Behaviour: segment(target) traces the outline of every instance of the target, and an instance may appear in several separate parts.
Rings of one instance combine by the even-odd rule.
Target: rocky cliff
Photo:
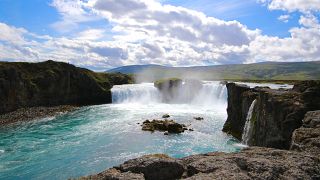
[[[316,111],[313,111],[307,112],[304,119],[303,120],[303,126],[298,129],[295,130],[293,134],[292,139],[290,150],[292,150],[313,154],[319,156],[320,152],[320,110]]]
[[[239,139],[241,139],[242,132],[246,121],[247,113],[251,104],[254,100],[256,97],[258,93],[253,89],[245,85],[238,85],[234,83],[228,83],[227,85],[226,83],[228,94],[228,105],[227,109],[228,117],[224,125],[223,130],[223,131],[228,133]]]
[[[246,87],[232,83],[227,84],[228,92],[228,118],[224,126],[223,131],[233,135],[239,139],[241,139],[242,130],[245,123],[249,107],[253,100],[256,99],[256,103],[253,110],[251,119],[253,126],[252,134],[250,136],[249,145],[278,148],[283,149],[289,149],[293,131],[302,126],[302,120],[306,112],[309,111],[320,109],[320,85],[319,81],[308,81],[296,84],[292,90],[286,90],[282,89],[278,90],[274,90],[269,88],[252,88]]]
[[[18,63],[0,62],[0,114],[9,112],[26,107],[45,106],[68,105],[84,105],[108,103],[111,103],[111,94],[110,90],[113,85],[130,83],[131,79],[129,76],[118,73],[116,74],[96,73],[86,69],[76,67],[66,63],[50,61],[38,63]]]

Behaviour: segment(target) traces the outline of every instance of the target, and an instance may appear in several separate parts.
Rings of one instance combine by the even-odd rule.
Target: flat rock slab
[[[312,179],[320,179],[320,161],[319,157],[293,151],[272,149],[268,148],[252,147],[243,150],[237,153],[225,153],[217,152],[190,156],[179,159],[175,159],[162,154],[153,155],[149,155],[127,161],[119,166],[110,169],[99,174],[82,178],[83,179],[120,179],[129,178],[157,180],[190,179],[247,179]]]

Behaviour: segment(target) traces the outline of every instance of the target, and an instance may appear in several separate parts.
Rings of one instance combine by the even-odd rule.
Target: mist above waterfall
[[[207,71],[207,69],[202,67],[163,67],[159,66],[161,67],[153,67],[147,68],[141,71],[142,72],[135,73],[134,78],[137,84],[138,83],[149,82],[153,82],[160,79],[177,78],[184,80],[188,79],[203,80],[217,80],[221,79],[219,73],[214,71]]]

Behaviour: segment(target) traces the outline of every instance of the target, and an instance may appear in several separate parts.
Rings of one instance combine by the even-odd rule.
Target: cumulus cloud
[[[290,15],[282,15],[278,17],[278,20],[282,21],[286,23],[289,21],[290,17]]]
[[[86,29],[65,37],[38,36],[24,29],[10,26],[0,23],[0,41],[6,42],[0,45],[0,59],[39,60],[53,59],[96,69],[102,69],[124,65],[139,64],[160,64],[176,66],[247,63],[265,61],[313,61],[320,57],[320,32],[318,19],[310,12],[302,14],[299,21],[301,27],[295,27],[290,30],[291,37],[282,38],[264,35],[260,30],[249,28],[237,21],[225,21],[212,17],[208,17],[203,13],[185,8],[169,5],[163,5],[159,1],[151,0],[54,0],[51,5],[57,9],[61,16],[61,20],[52,25],[58,30],[67,32],[77,27],[79,23],[94,21],[98,18],[103,20],[111,25],[112,29]],[[317,11],[317,7],[304,5],[299,7],[286,1],[268,0],[260,0],[268,5],[269,9],[283,9],[287,15],[280,16],[279,20],[286,21],[290,18],[290,11]],[[301,2],[296,0],[293,2]]]
[[[77,28],[79,23],[91,21],[97,19],[97,17],[93,16],[84,7],[83,9],[84,2],[80,0],[54,0],[51,4],[58,12],[61,16],[61,20],[52,24],[51,26],[56,30],[63,33],[69,32]]]
[[[299,22],[302,25],[306,27],[312,28],[316,28],[318,27],[319,29],[319,22],[317,18],[313,15],[309,14],[310,15],[304,15],[300,17]]]
[[[16,43],[20,44],[25,42],[24,41],[23,34],[26,33],[26,30],[22,28],[18,28],[12,27],[6,24],[0,22],[0,41],[3,41],[12,43]]]
[[[258,0],[261,2],[267,4],[269,9],[274,10],[282,10],[291,12],[298,11],[306,13],[313,12],[318,12],[320,9],[320,4],[319,0]]]
[[[128,34],[132,35],[137,32],[140,36],[140,32],[145,33],[149,37],[159,37],[159,36],[172,38],[188,42],[201,42],[214,43],[218,45],[226,44],[231,45],[237,45],[248,44],[251,40],[255,38],[258,32],[254,30],[250,30],[245,26],[236,21],[223,21],[212,17],[208,17],[204,14],[200,12],[190,10],[185,8],[166,5],[162,5],[158,2],[154,1],[138,0],[90,0],[87,5],[100,15],[111,21],[116,23],[114,30],[127,31]]]
[[[83,40],[98,40],[104,37],[105,35],[105,30],[103,29],[88,29],[90,30],[86,30],[79,33],[77,33],[76,38],[76,39]]]
[[[320,26],[319,21],[314,14],[320,10],[320,4],[318,0],[262,0],[260,1],[267,4],[270,10],[282,10],[286,12],[291,12],[298,11],[302,13],[299,20],[300,27],[294,27],[289,30],[291,36],[286,38],[271,37],[267,36],[262,36],[258,37],[255,41],[251,42],[250,47],[251,57],[253,62],[257,60],[262,59],[267,57],[267,60],[278,61],[310,61],[319,60],[320,54]],[[281,20],[285,20],[288,18],[285,16],[280,16],[279,19]]]

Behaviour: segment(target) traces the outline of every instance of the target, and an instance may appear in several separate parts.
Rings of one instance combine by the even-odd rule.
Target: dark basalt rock
[[[251,104],[256,98],[258,93],[253,89],[245,85],[240,85],[233,83],[229,83],[225,86],[227,86],[228,94],[228,105],[227,109],[228,117],[224,125],[223,130],[225,132],[232,135],[238,139],[241,139],[242,132],[246,121],[247,113],[249,109]]]
[[[0,114],[14,111],[20,108],[43,106],[72,105],[86,105],[107,103],[111,103],[111,89],[113,85],[132,83],[132,79],[128,76],[120,73],[114,74],[100,73],[96,73],[86,69],[76,67],[70,64],[60,62],[46,61],[47,62],[35,63],[18,63],[0,62]]]
[[[169,120],[165,119],[167,120],[154,120],[150,121],[148,120],[144,121],[142,126],[142,130],[147,131],[152,131],[152,132],[157,130],[158,131],[166,131],[169,133],[181,133],[185,131],[185,127],[187,127],[183,124],[180,124],[173,121],[174,120]]]
[[[184,168],[182,163],[178,160],[162,154],[158,154],[154,155],[150,155],[144,156],[143,157],[131,160],[128,161],[118,167],[115,167],[118,169],[122,172],[127,172],[129,171],[135,173],[143,173],[145,179],[149,179],[166,180],[175,179],[181,177],[184,171]]]
[[[145,179],[143,174],[141,173],[123,172],[114,168],[110,169],[109,169],[98,174],[86,177],[79,178],[79,180],[143,180]]]
[[[253,100],[257,100],[256,104],[254,108],[251,121],[253,121],[253,131],[251,139],[249,141],[249,145],[278,148],[283,149],[289,149],[291,143],[291,139],[293,131],[302,126],[302,120],[306,112],[309,111],[320,109],[320,84],[316,81],[301,82],[301,84],[296,84],[293,90],[286,90],[282,89],[278,90],[274,90],[267,88],[251,88],[231,83],[227,84],[228,92],[228,106],[227,110],[228,114],[228,118],[224,126],[223,130],[241,140],[241,138],[243,127],[246,121],[248,110]]]
[[[111,169],[108,171],[115,171],[116,176],[125,176],[129,173],[127,177],[133,176],[131,174],[138,175],[143,174],[145,179],[160,180],[169,179],[167,180],[180,179],[256,179],[315,179],[320,178],[320,159],[315,156],[306,155],[302,153],[283,150],[279,150],[267,148],[252,147],[237,153],[225,153],[217,152],[190,156],[180,159],[174,159],[164,155],[155,155],[143,156],[136,159],[130,160],[119,166],[114,168],[118,170],[118,171]],[[88,177],[100,177],[105,173],[100,173],[100,174]],[[106,179],[110,179],[110,174],[106,173],[108,175],[102,176]]]
[[[303,126],[300,128],[295,130],[292,137],[292,140],[290,149],[293,150],[306,152],[319,156],[320,152],[320,110],[316,111],[313,111],[307,112],[304,119],[303,120]]]
[[[170,118],[170,115],[169,114],[165,114],[161,117],[164,118]]]
[[[202,117],[194,117],[194,119],[200,121],[205,119]]]

